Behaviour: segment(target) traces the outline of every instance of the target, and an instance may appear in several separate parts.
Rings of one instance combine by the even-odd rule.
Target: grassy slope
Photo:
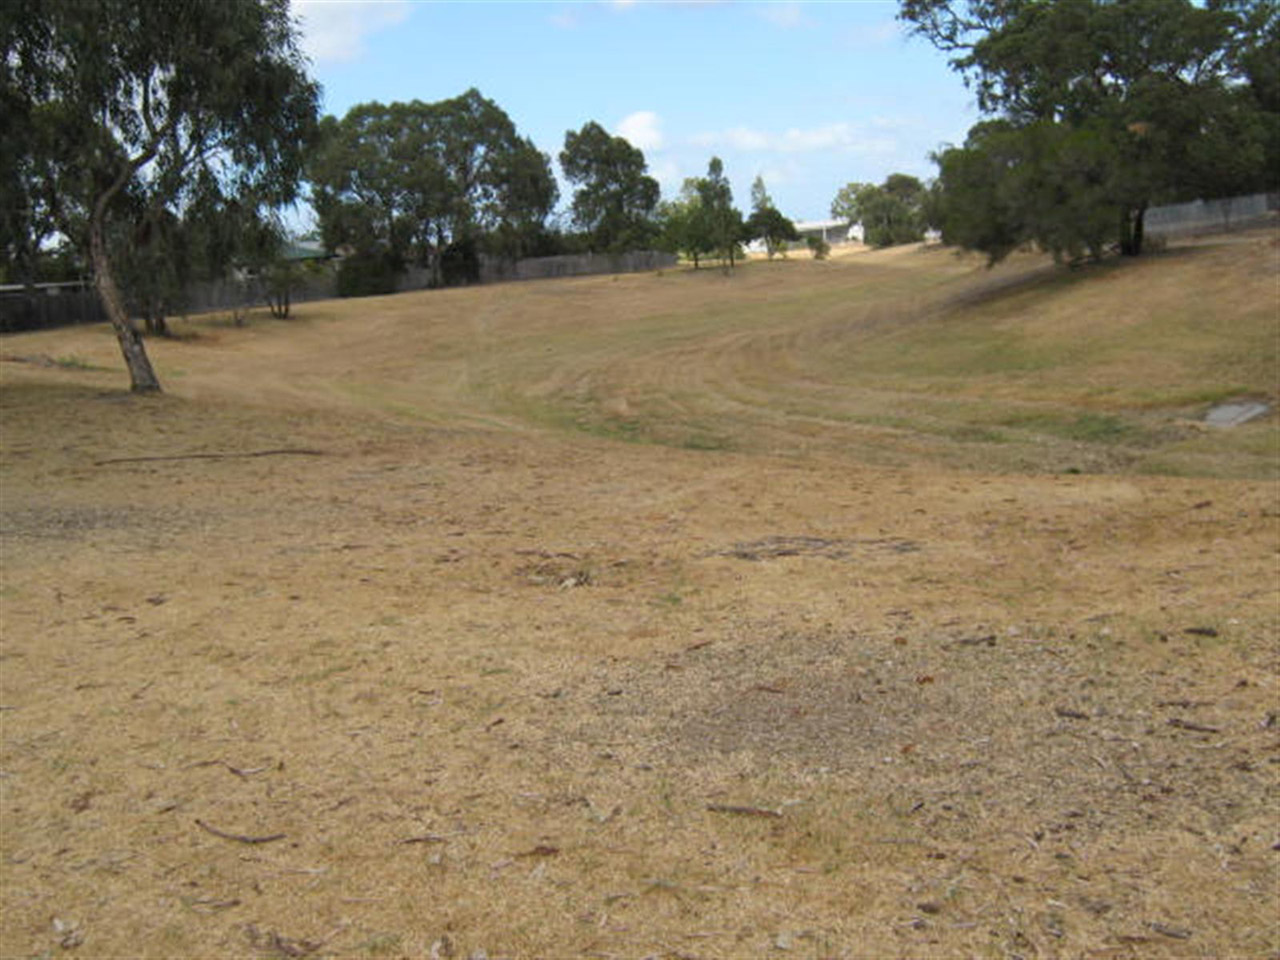
[[[1046,270],[1040,261],[1020,260],[992,271],[944,250],[893,250],[830,261],[756,262],[727,279],[717,271],[576,280],[299,306],[294,322],[260,324],[245,335],[198,326],[200,340],[154,345],[158,366],[175,393],[234,389],[251,401],[325,403],[379,409],[421,420],[545,424],[626,439],[703,448],[842,457],[887,464],[926,462],[987,470],[1129,472],[1248,477],[1276,476],[1274,420],[1232,431],[1204,431],[1194,424],[1213,401],[1242,396],[1275,398],[1277,248],[1272,234],[1073,272]],[[114,365],[111,345],[101,330],[60,348],[83,363]],[[37,351],[38,337],[9,339],[9,352]]]
[[[754,264],[731,279],[709,272],[551,282],[306,306],[288,323],[192,324],[193,339],[152,344],[169,396],[128,397],[108,332],[76,329],[4,339],[4,354],[78,360],[54,367],[0,363],[0,708],[0,954],[109,956],[470,956],[742,957],[790,948],[790,956],[1269,956],[1280,948],[1276,921],[1277,494],[1273,476],[1276,419],[1213,434],[1179,422],[1227,393],[1275,395],[1276,248],[1270,235],[1069,275],[1026,259],[989,272],[944,252],[894,251],[825,263]],[[286,838],[257,846],[209,834],[196,820],[230,833]],[[320,455],[243,456],[293,447]]]

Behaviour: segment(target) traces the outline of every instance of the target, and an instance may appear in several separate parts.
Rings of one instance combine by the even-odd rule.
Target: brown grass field
[[[167,394],[131,397],[110,331],[90,326],[0,340],[0,955],[7,957],[1280,957],[1280,436],[1275,415],[1226,431],[1199,422],[1216,400],[1279,397],[1280,247],[1272,230],[1175,247],[1139,261],[1068,271],[1027,255],[994,269],[944,250],[915,248],[706,271],[589,278],[301,305],[289,321],[194,318],[149,347]]]

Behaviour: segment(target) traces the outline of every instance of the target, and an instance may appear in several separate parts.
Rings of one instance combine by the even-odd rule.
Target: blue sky
[[[748,209],[751,180],[762,174],[777,207],[795,220],[825,219],[836,191],[848,181],[880,181],[893,171],[932,176],[928,154],[944,143],[959,143],[977,118],[974,99],[940,54],[923,41],[909,38],[895,21],[895,2],[670,2],[635,0],[592,2],[451,2],[293,0],[313,74],[324,86],[324,111],[341,116],[355,103],[445,99],[474,86],[504,109],[519,129],[556,161],[566,132],[593,120],[641,148],[666,197],[674,196],[685,177],[703,175],[712,154],[722,158],[740,208]]]

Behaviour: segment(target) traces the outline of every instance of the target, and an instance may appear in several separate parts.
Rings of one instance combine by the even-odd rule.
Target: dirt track
[[[517,419],[510,404],[478,408],[458,383],[493,398],[489,374],[472,362],[432,381],[396,381],[389,371],[425,368],[377,339],[378,320],[356,327],[331,320],[299,328],[332,368],[268,382],[273,355],[286,371],[299,345],[271,324],[160,349],[175,395],[143,400],[119,393],[116,373],[4,364],[0,388],[3,585],[0,950],[4,956],[354,956],[739,956],[743,955],[1268,956],[1280,949],[1276,910],[1280,728],[1277,724],[1276,486],[1262,481],[1008,473],[866,466],[825,455],[808,457],[632,444]],[[374,404],[334,369],[360,367],[359,343],[374,344],[383,378]],[[21,350],[97,358],[89,331],[22,342]],[[410,395],[448,397],[428,419],[394,408]]]

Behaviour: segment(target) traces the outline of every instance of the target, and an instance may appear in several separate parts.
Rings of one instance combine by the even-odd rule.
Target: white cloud
[[[563,9],[553,14],[548,19],[552,25],[562,29],[573,29],[579,26],[580,21],[575,13],[567,9]]]
[[[615,133],[625,139],[635,147],[643,151],[662,149],[665,141],[661,129],[661,118],[653,111],[637,111],[623,118],[616,126]]]
[[[866,50],[885,46],[895,41],[903,40],[907,35],[907,31],[901,23],[891,18],[876,23],[847,34],[842,45],[849,50]]]
[[[364,40],[367,36],[402,22],[409,16],[410,7],[408,0],[384,0],[380,2],[361,2],[357,0],[293,0],[292,11],[300,26],[303,51],[316,63],[350,62],[359,59],[366,51]]]
[[[779,133],[760,130],[748,127],[736,127],[721,131],[699,134],[692,139],[695,145],[706,147],[722,146],[746,152],[772,152],[786,154],[818,152],[836,150],[856,153],[865,151],[869,138],[848,122],[837,122],[807,129],[791,128]],[[883,136],[874,139],[883,142]]]
[[[743,151],[763,151],[772,149],[772,137],[768,134],[745,126],[741,126],[721,131],[708,132],[695,135],[691,141],[696,145],[702,147],[728,147]]]
[[[849,123],[840,122],[806,130],[792,128],[786,131],[778,140],[776,149],[785,153],[822,151],[840,147],[848,147],[856,145],[856,134]]]
[[[774,2],[766,3],[756,7],[757,15],[777,28],[786,29],[792,29],[811,24],[812,20],[803,13],[802,5],[794,0],[788,2]]]

